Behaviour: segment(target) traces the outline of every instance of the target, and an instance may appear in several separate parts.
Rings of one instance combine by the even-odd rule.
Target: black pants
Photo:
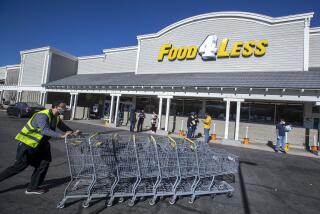
[[[50,146],[49,142],[41,142],[39,146],[35,149],[32,148],[23,143],[19,142],[16,155],[16,159],[13,165],[9,167],[0,173],[0,182],[21,172],[25,169],[30,165],[34,167],[34,170],[31,177],[31,181],[26,189],[31,190],[38,188],[42,184],[44,180],[51,161],[51,153]]]
[[[142,130],[144,119],[139,119],[138,122],[137,129],[138,133],[139,131],[142,132]]]
[[[152,124],[151,130],[154,132],[156,132],[156,125],[157,124],[153,123]]]
[[[130,132],[133,132],[134,130],[135,125],[135,121],[130,121]]]

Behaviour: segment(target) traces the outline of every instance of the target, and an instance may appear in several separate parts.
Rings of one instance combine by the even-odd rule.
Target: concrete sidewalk
[[[217,136],[217,140],[209,142],[211,143],[237,147],[249,149],[261,150],[263,151],[274,152],[272,145],[264,144],[253,142],[249,144],[242,144],[241,141],[229,140],[223,140],[221,136]],[[103,120],[73,120],[73,122],[81,123],[86,124],[101,126],[108,128],[113,128],[121,130],[129,130],[129,127],[127,126],[116,127],[111,125],[107,123]],[[287,154],[299,156],[315,158],[320,159],[320,156],[307,151],[302,147],[292,146],[287,153]],[[162,130],[161,131],[157,131],[156,135],[167,135],[167,133]],[[150,130],[146,130],[142,133],[155,134]],[[179,137],[179,135],[175,133],[171,133],[170,135],[172,136]],[[201,138],[196,138],[199,140],[203,140],[203,137],[199,137]]]

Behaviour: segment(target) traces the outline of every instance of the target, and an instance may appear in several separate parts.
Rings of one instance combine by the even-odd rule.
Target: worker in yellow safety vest
[[[31,177],[31,181],[28,186],[25,192],[27,194],[42,194],[48,191],[48,189],[41,187],[52,159],[50,145],[49,141],[51,137],[56,138],[65,138],[70,135],[77,135],[81,132],[78,130],[74,131],[70,128],[60,119],[59,115],[63,115],[66,108],[66,104],[62,102],[57,102],[53,104],[51,109],[46,109],[36,113],[32,117],[16,136],[15,139],[19,141],[17,150],[15,163],[0,173],[0,182],[23,171],[25,169],[30,165],[35,168]],[[63,134],[56,132],[57,128],[64,132]]]
[[[204,141],[205,143],[209,143],[210,139],[209,133],[212,121],[212,120],[211,116],[207,113],[205,113],[205,119],[203,120],[204,136]]]

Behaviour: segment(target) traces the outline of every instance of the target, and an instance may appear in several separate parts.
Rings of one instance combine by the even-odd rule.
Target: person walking
[[[0,173],[0,182],[21,172],[30,165],[34,167],[34,170],[31,177],[31,181],[27,187],[25,194],[42,194],[48,191],[46,188],[40,187],[43,183],[51,161],[52,161],[50,145],[49,141],[51,137],[56,138],[65,138],[72,134],[77,135],[81,132],[78,130],[74,131],[66,125],[63,122],[58,115],[63,115],[66,108],[66,104],[62,102],[57,102],[53,104],[51,109],[46,109],[36,113],[32,116],[20,132],[16,135],[15,139],[19,141],[17,148],[15,163]],[[56,132],[57,128],[64,132],[63,134]]]
[[[138,117],[138,125],[137,130],[138,132],[142,132],[143,124],[145,118],[145,114],[143,109],[142,109],[139,114]]]
[[[136,122],[136,114],[134,109],[131,109],[130,114],[130,132],[134,132],[134,130]]]
[[[192,126],[192,138],[195,138],[195,134],[197,127],[197,126],[199,122],[198,115],[196,114],[193,115]]]
[[[284,119],[281,119],[279,123],[276,126],[277,142],[275,148],[274,147],[275,152],[281,151],[282,153],[286,153],[285,148],[284,150],[285,144],[285,136],[286,132],[287,132],[285,123]]]
[[[151,131],[154,133],[156,133],[156,124],[158,119],[158,115],[154,112],[153,113],[151,121]]]
[[[187,138],[191,138],[192,136],[192,125],[193,117],[193,113],[190,113],[190,114],[187,120]]]
[[[205,115],[205,120],[203,121],[204,135],[204,141],[205,143],[209,143],[210,139],[209,133],[212,121],[212,119],[210,115],[206,112]]]

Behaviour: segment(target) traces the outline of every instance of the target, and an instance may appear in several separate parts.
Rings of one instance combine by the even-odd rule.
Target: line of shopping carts
[[[93,134],[84,134],[80,136],[66,138],[65,142],[71,178],[65,190],[63,199],[58,203],[57,208],[63,208],[67,199],[73,198],[84,199],[82,207],[89,207],[91,200],[105,198],[107,206],[112,206],[115,200],[122,203],[125,199],[129,199],[128,205],[133,206],[138,199],[149,197],[149,204],[154,205],[159,198],[165,198],[169,197],[169,203],[174,204],[179,197],[186,196],[190,196],[189,203],[193,203],[198,195],[206,195],[227,194],[230,198],[235,189],[223,179],[216,179],[220,176],[233,174],[237,173],[239,162],[238,157],[223,150],[211,147],[207,144],[200,141],[193,141],[187,138],[177,138],[160,136],[125,134],[114,134],[97,133]]]

